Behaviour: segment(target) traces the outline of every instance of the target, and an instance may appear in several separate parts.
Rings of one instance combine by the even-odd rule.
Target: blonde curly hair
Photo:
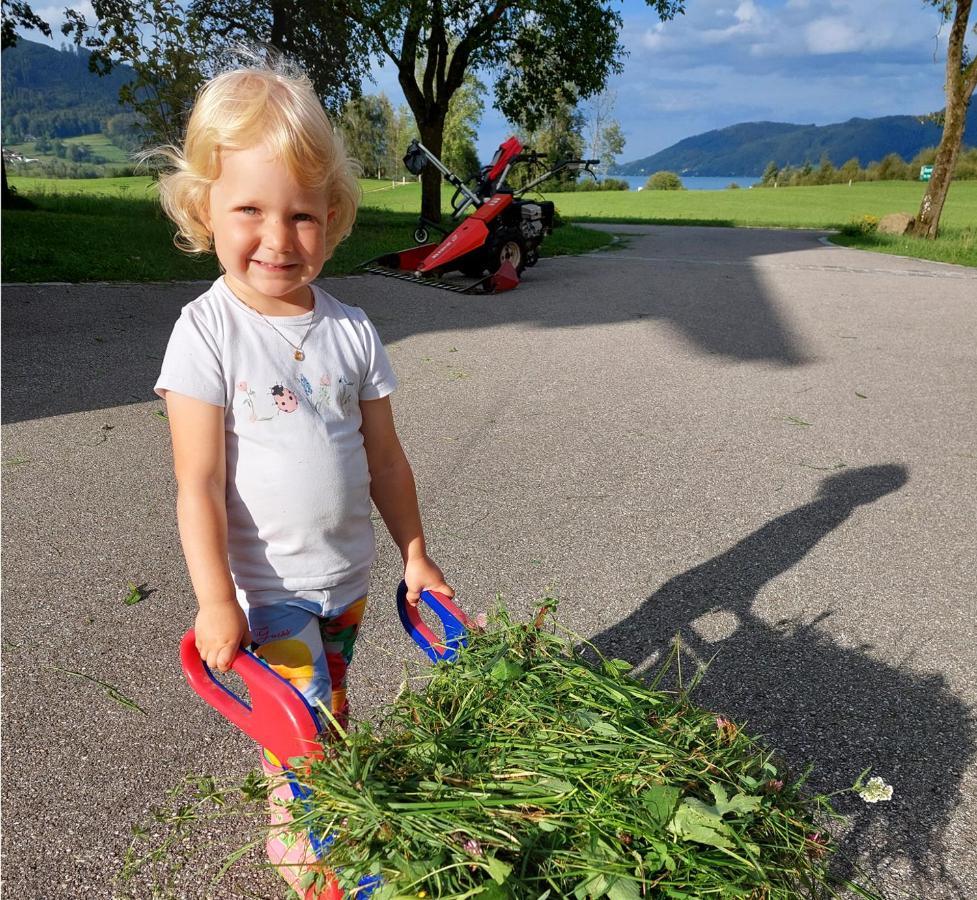
[[[160,205],[178,228],[173,242],[181,249],[194,254],[213,252],[213,238],[206,222],[211,184],[220,176],[222,150],[242,150],[264,143],[304,188],[325,189],[331,218],[326,235],[327,260],[352,229],[361,195],[354,164],[347,155],[341,134],[332,126],[306,74],[282,58],[270,62],[227,70],[208,81],[199,91],[187,127],[183,148],[167,145],[142,154],[143,159],[162,159],[169,167],[159,178]]]

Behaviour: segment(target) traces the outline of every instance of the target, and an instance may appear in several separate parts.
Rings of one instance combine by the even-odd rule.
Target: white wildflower
[[[890,801],[893,795],[893,787],[885,783],[881,777],[876,776],[872,778],[865,784],[855,789],[865,803],[875,803],[881,801]]]

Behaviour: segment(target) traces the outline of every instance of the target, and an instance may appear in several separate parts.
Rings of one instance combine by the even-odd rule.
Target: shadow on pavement
[[[805,364],[807,358],[758,277],[751,260],[766,255],[814,247],[811,234],[719,228],[648,228],[629,237],[625,250],[554,260],[545,259],[526,273],[518,290],[500,296],[464,296],[371,275],[322,281],[324,287],[343,301],[364,307],[387,344],[424,332],[460,331],[518,324],[541,329],[622,323],[648,318],[669,324],[697,351],[743,361],[767,361],[787,367]],[[182,307],[207,289],[204,283],[110,285],[10,285],[4,289],[2,329],[3,422],[12,422],[149,401],[169,335]]]
[[[941,865],[940,837],[961,797],[961,777],[975,754],[977,730],[967,706],[952,693],[941,675],[921,675],[870,656],[871,646],[844,646],[819,626],[832,615],[827,610],[811,622],[784,620],[771,624],[750,609],[762,587],[797,563],[860,505],[871,503],[906,484],[909,472],[901,465],[863,467],[826,478],[814,500],[773,520],[720,555],[668,581],[633,614],[593,638],[592,643],[605,656],[626,659],[641,671],[664,659],[677,635],[687,662],[709,667],[694,697],[697,704],[732,717],[775,748],[789,748],[792,767],[812,763],[811,784],[822,791],[845,789],[867,767],[895,786],[893,801],[868,808],[850,794],[839,799],[838,807],[853,823],[840,848],[841,875],[851,878],[856,857],[867,859],[869,877],[902,856],[930,883],[951,886],[954,881]]]

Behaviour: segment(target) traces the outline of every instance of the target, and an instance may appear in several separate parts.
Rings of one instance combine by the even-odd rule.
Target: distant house
[[[10,151],[5,148],[2,151],[3,160],[6,162],[31,163],[38,162],[38,159],[26,157],[18,151]]]

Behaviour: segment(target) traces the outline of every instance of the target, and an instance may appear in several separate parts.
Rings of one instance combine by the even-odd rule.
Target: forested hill
[[[936,146],[940,140],[941,127],[931,122],[922,122],[915,116],[892,116],[872,119],[853,118],[847,122],[822,126],[767,122],[743,123],[687,138],[651,156],[617,166],[612,175],[647,175],[663,169],[691,176],[760,176],[769,162],[773,161],[779,166],[803,166],[807,161],[816,167],[824,155],[838,168],[854,156],[864,166],[895,152],[908,162],[923,148]],[[977,146],[977,115],[970,115],[963,144]]]
[[[2,129],[4,142],[17,142],[32,137],[64,138],[79,135],[110,131],[110,121],[119,117],[131,120],[131,114],[125,113],[118,103],[119,88],[134,76],[129,67],[119,67],[103,78],[88,69],[88,53],[83,50],[59,51],[48,46],[20,38],[17,45],[2,51]]]

